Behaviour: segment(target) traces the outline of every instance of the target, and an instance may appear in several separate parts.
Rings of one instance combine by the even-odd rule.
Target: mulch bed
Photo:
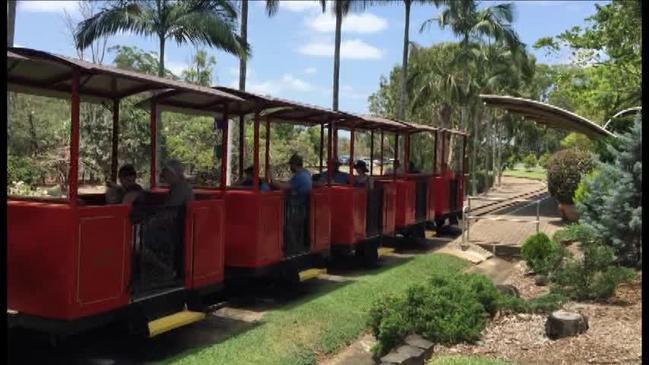
[[[445,355],[454,354],[483,356],[506,360],[519,364],[642,364],[641,352],[642,332],[641,274],[639,274],[633,283],[620,285],[612,298],[603,303],[587,302],[582,303],[567,302],[563,309],[580,312],[588,317],[589,330],[582,335],[560,339],[555,341],[548,339],[545,335],[545,327],[546,315],[517,314],[516,315],[496,316],[487,326],[482,334],[481,340],[474,344],[460,344],[448,347],[439,345],[435,347],[435,355]],[[523,298],[530,299],[549,292],[549,287],[535,286],[534,276],[527,275],[528,270],[524,262],[519,262],[516,269],[505,283],[515,285]]]

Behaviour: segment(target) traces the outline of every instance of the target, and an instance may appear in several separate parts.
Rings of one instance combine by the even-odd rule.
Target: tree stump
[[[572,336],[583,333],[589,328],[587,317],[579,313],[565,311],[563,310],[559,310],[552,313],[548,318],[545,326],[546,334],[549,338],[554,340],[565,337]]]
[[[535,280],[535,285],[540,286],[545,286],[548,284],[549,280],[547,276],[543,275],[536,275]]]

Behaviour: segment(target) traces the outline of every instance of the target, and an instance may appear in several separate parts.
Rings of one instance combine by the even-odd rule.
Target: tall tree
[[[456,61],[466,67],[472,62],[480,61],[471,50],[486,39],[491,39],[505,44],[511,52],[522,52],[525,46],[519,39],[517,33],[510,27],[513,20],[513,3],[508,3],[491,6],[483,9],[479,9],[479,2],[472,0],[463,0],[459,1],[446,1],[442,4],[444,7],[439,17],[427,19],[420,28],[420,32],[424,30],[436,21],[441,28],[450,28],[453,33],[461,38],[460,43],[462,51]],[[467,122],[467,118],[475,117],[481,106],[478,99],[479,89],[475,80],[468,76],[465,80],[461,116],[463,128],[472,127]],[[473,124],[473,142],[471,148],[472,195],[477,193],[477,184],[475,172],[476,162],[476,151],[478,147],[477,118]]]
[[[248,13],[248,0],[241,0],[241,9],[240,32],[240,36],[243,42],[247,42],[247,35]],[[240,58],[239,79],[239,90],[245,91],[246,78],[247,70],[247,62],[246,58],[242,57]]]
[[[8,8],[7,13],[7,46],[12,48],[14,43],[15,23],[17,3],[17,0],[8,0],[7,3]]]
[[[216,63],[214,56],[208,56],[205,50],[197,50],[188,69],[182,71],[182,76],[185,81],[196,84],[209,87],[212,83],[213,74],[212,73]]]
[[[164,69],[165,44],[168,39],[173,39],[179,44],[185,43],[202,44],[221,49],[227,52],[244,58],[248,56],[250,52],[248,44],[242,40],[236,31],[237,11],[230,1],[224,0],[193,0],[183,1],[161,0],[149,1],[127,0],[121,0],[103,9],[92,17],[81,22],[75,35],[77,47],[83,49],[87,47],[95,40],[103,36],[123,32],[133,32],[139,35],[152,36],[157,36],[159,41],[159,63],[158,76],[164,76]]]

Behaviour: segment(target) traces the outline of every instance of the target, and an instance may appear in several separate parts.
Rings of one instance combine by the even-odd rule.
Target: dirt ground
[[[564,305],[564,309],[580,312],[588,317],[589,325],[588,331],[582,335],[552,341],[545,336],[545,323],[547,316],[522,314],[497,317],[491,321],[483,331],[481,340],[472,345],[462,344],[448,347],[436,346],[434,355],[451,354],[473,355],[497,358],[521,364],[642,364],[642,308],[641,273],[632,284],[620,284],[615,295],[604,303],[581,303],[569,302]],[[548,287],[535,286],[533,276],[526,275],[528,270],[524,263],[519,262],[505,283],[515,285],[519,290],[522,298],[529,299],[548,292]]]

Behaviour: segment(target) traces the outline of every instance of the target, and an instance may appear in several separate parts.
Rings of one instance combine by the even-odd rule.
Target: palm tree
[[[15,24],[17,0],[9,0],[7,3],[8,7],[7,22],[7,47],[13,47],[14,42]]]
[[[95,40],[103,36],[110,35],[120,32],[133,32],[139,35],[151,36],[156,35],[159,40],[159,76],[164,76],[164,65],[165,45],[166,39],[173,39],[179,44],[190,42],[196,45],[203,44],[220,49],[243,58],[249,57],[250,52],[249,45],[236,33],[236,23],[237,11],[228,0],[192,0],[182,1],[160,0],[151,1],[121,0],[110,7],[105,8],[90,18],[80,22],[75,35],[77,48],[83,49],[87,47]]]
[[[248,13],[248,0],[241,0],[241,17],[240,32],[240,36],[243,42],[247,43],[247,35]],[[240,57],[239,82],[239,90],[245,91],[246,76],[247,70],[247,61],[245,57]]]
[[[419,29],[421,33],[434,22],[438,23],[441,28],[450,28],[454,34],[461,37],[460,43],[462,51],[458,55],[457,62],[467,67],[472,60],[478,62],[475,51],[476,45],[485,39],[490,39],[504,43],[512,53],[519,53],[523,51],[525,46],[519,39],[517,33],[510,27],[513,20],[513,3],[500,4],[482,9],[478,9],[479,2],[472,0],[463,0],[459,1],[443,1],[444,9],[439,17],[426,20]],[[466,120],[470,117],[469,113],[474,116],[480,107],[477,99],[480,88],[476,88],[476,81],[469,77],[466,81],[465,94],[467,98],[462,105],[461,118],[463,128],[468,127]],[[477,194],[477,183],[475,177],[476,148],[478,148],[477,121],[474,121],[473,131],[472,156],[472,194]]]
[[[378,1],[364,0],[336,0],[333,4],[332,12],[334,13],[336,18],[335,27],[334,56],[333,94],[333,104],[332,109],[337,111],[339,102],[339,82],[340,60],[341,32],[343,18],[351,12],[364,10],[369,5]],[[279,5],[279,0],[267,0],[266,7],[268,15],[271,16],[275,14]],[[323,10],[325,12],[327,0],[318,0]]]

